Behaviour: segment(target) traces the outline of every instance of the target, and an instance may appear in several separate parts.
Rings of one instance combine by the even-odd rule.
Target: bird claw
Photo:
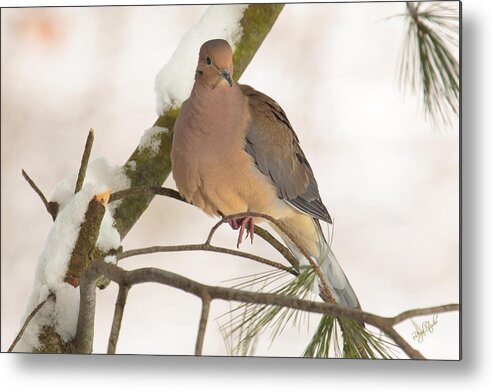
[[[240,226],[237,221],[236,219],[231,219],[226,222],[231,226],[232,229],[237,230]]]
[[[253,245],[254,233],[254,221],[253,217],[249,216],[243,218],[240,226],[236,220],[232,220],[228,221],[228,222],[233,229],[240,229],[237,242],[237,247],[238,249],[243,240],[243,235],[246,228],[246,232],[245,239],[249,237],[250,235],[251,242]]]

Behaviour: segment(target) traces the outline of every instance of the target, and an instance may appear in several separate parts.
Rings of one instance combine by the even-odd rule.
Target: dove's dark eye
[[[206,58],[206,62],[209,66],[210,64],[211,66],[212,62],[209,56],[207,56]]]

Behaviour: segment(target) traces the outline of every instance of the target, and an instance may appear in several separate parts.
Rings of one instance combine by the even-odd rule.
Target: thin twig
[[[19,342],[28,326],[31,321],[37,313],[43,306],[51,297],[51,294],[49,297],[37,305],[34,309],[29,315],[25,321],[21,329],[14,340],[10,347],[9,346],[8,352],[12,352],[17,343]]]
[[[226,222],[225,218],[223,218],[223,219],[215,224],[210,230],[207,238],[205,242],[206,245],[210,245],[210,244],[212,240],[213,236],[217,230],[222,224]]]
[[[78,174],[76,185],[74,193],[78,193],[82,188],[88,164],[93,143],[94,139],[94,130],[91,128],[88,134],[85,145],[80,167]]]
[[[132,196],[143,194],[154,194],[158,195],[167,196],[183,202],[188,203],[185,199],[182,198],[178,191],[168,188],[163,187],[145,186],[136,186],[138,187],[129,188],[124,190],[118,191],[113,193],[110,198],[109,203],[117,201],[127,197]]]
[[[288,248],[281,243],[271,234],[266,230],[256,225],[254,227],[254,233],[263,239],[278,251],[294,268],[299,269],[299,260],[296,259]]]
[[[128,285],[120,285],[116,304],[115,305],[114,315],[107,349],[107,354],[115,354],[121,326],[124,310],[129,289]]]
[[[41,199],[45,207],[48,212],[52,217],[53,221],[57,218],[56,217],[58,210],[58,203],[54,202],[48,202],[46,198],[43,193],[35,183],[24,170],[22,170],[22,174],[25,179],[31,187]]]
[[[191,244],[187,245],[157,246],[128,250],[117,255],[118,260],[138,255],[148,254],[152,253],[171,252],[194,251],[207,251],[232,255],[249,259],[290,273],[297,276],[298,272],[294,269],[268,259],[245,252],[206,244]]]
[[[420,316],[424,316],[432,314],[445,312],[458,310],[455,304],[451,304],[447,305],[443,305],[429,308],[414,309],[403,312],[398,315],[394,317],[390,318],[392,325],[395,325],[401,322],[414,317]]]
[[[199,323],[199,327],[196,341],[195,352],[195,356],[201,356],[203,348],[205,333],[209,315],[210,305],[211,299],[207,293],[202,296],[202,307],[200,319]]]

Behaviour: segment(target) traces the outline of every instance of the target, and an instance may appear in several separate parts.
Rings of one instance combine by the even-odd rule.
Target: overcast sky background
[[[274,98],[285,109],[317,178],[322,198],[335,220],[334,251],[356,291],[365,310],[389,317],[407,309],[459,302],[459,122],[439,130],[420,116],[418,99],[399,92],[396,73],[405,27],[400,19],[383,20],[404,11],[404,3],[381,4],[287,5],[241,80]],[[180,38],[202,15],[206,6],[25,9],[2,9],[2,241],[2,351],[6,350],[17,333],[32,286],[35,268],[51,225],[51,219],[20,173],[24,168],[48,196],[59,181],[77,170],[88,129],[96,129],[92,158],[103,156],[112,164],[123,164],[137,145],[143,131],[155,121],[154,77],[175,49]],[[195,298],[164,286],[150,284],[133,288],[129,296],[117,353],[193,354],[201,302]],[[125,249],[155,245],[202,242],[215,221],[196,209],[170,199],[156,198],[123,243]],[[131,269],[150,265],[168,269],[204,283],[222,285],[225,280],[263,270],[252,263],[223,256],[196,253],[152,256],[124,260],[122,267]],[[403,323],[398,330],[428,358],[457,359],[459,350],[458,314],[439,315],[437,328],[420,343],[412,342],[413,324]],[[291,328],[269,348],[268,332],[260,343],[256,355],[299,356],[308,342],[309,334]],[[115,285],[98,294],[95,352],[105,352],[117,289]],[[214,318],[229,308],[225,303],[213,303],[203,354],[226,355],[226,350]],[[217,243],[234,247],[237,233],[225,227],[219,231]],[[277,256],[259,241],[252,246],[245,241],[242,249],[271,257]],[[311,333],[319,317],[311,317]],[[164,185],[175,187],[170,176]]]

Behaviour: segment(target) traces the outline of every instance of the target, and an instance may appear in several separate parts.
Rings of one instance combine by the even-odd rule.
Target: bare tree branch
[[[86,303],[95,308],[95,303],[92,299],[94,295],[94,283],[99,276],[103,275],[121,285],[126,285],[130,288],[134,285],[149,282],[160,283],[183,290],[202,299],[206,292],[211,300],[215,299],[278,306],[350,319],[375,326],[394,340],[399,347],[412,359],[424,359],[422,355],[411,347],[393,328],[395,324],[394,319],[400,322],[404,320],[402,314],[393,318],[386,318],[360,310],[329,303],[309,301],[270,293],[252,292],[222,287],[205,285],[180,275],[167,271],[155,268],[144,268],[131,271],[126,271],[116,265],[105,263],[101,257],[92,263],[85,272],[81,280],[81,304]],[[459,310],[459,304],[452,304],[442,307],[436,307],[418,310],[421,315],[425,314],[446,312]],[[81,308],[80,318],[94,317],[94,309],[85,309]],[[413,315],[415,311],[408,311],[409,317]]]
[[[14,348],[20,340],[22,337],[27,327],[36,314],[51,297],[51,294],[47,299],[39,303],[33,310],[26,319],[21,329],[17,335],[13,342],[10,346],[8,350],[8,352],[12,352]]]
[[[150,194],[167,196],[183,202],[188,203],[185,199],[182,198],[178,191],[171,189],[163,187],[149,186],[138,186],[135,187],[119,191],[113,193],[110,198],[109,203],[117,201],[125,198],[131,196],[146,194]]]
[[[53,221],[57,218],[56,217],[58,210],[58,203],[54,202],[48,202],[46,198],[43,193],[35,183],[24,170],[22,170],[22,174],[25,179],[32,188],[38,195],[41,199],[45,207],[48,212],[52,217]]]
[[[87,168],[92,147],[94,139],[94,130],[91,128],[88,134],[79,170],[74,193],[78,193],[82,188],[86,173]]]
[[[116,304],[115,305],[114,315],[108,344],[107,353],[110,354],[115,354],[117,342],[118,342],[119,334],[121,328],[121,324],[126,303],[127,296],[130,288],[126,285],[120,285]]]
[[[196,342],[195,351],[195,355],[198,356],[202,355],[203,346],[206,328],[208,320],[209,315],[210,305],[211,299],[207,293],[204,293],[202,300],[202,309],[199,324],[199,328],[197,337]]]
[[[407,355],[412,359],[426,359],[420,352],[412,347],[392,326],[390,326],[384,329],[382,327],[381,330],[385,332]]]
[[[297,271],[299,268],[299,260],[297,260],[288,248],[281,243],[271,234],[266,230],[256,225],[254,227],[254,233],[263,239],[278,251]]]
[[[401,322],[414,317],[423,316],[457,310],[455,303],[449,305],[443,305],[434,307],[426,308],[420,308],[406,311],[390,319],[393,326]]]
[[[283,270],[296,276],[298,272],[292,268],[265,258],[248,253],[236,250],[204,244],[190,244],[188,245],[156,246],[125,251],[117,255],[116,254],[118,260],[138,255],[141,255],[153,253],[172,252],[195,251],[207,251],[232,255],[249,259],[278,269]]]
[[[91,279],[86,279],[82,278],[80,281],[80,289],[81,297],[79,309],[79,313],[76,331],[76,335],[74,341],[75,351],[78,353],[92,353],[93,348],[94,330],[95,311],[96,301],[96,281],[98,277]],[[84,293],[84,298],[82,298],[82,293]]]

